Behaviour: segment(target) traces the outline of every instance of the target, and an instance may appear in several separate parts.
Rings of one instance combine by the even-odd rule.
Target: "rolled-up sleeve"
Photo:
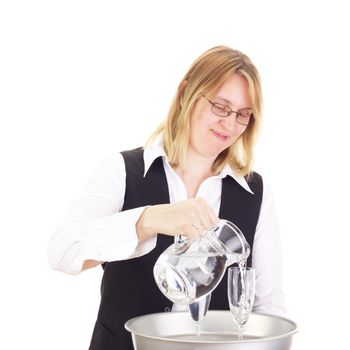
[[[125,164],[122,156],[118,153],[105,159],[91,177],[79,197],[71,206],[63,222],[55,231],[48,242],[48,258],[50,266],[56,270],[71,274],[78,274],[82,269],[84,261],[90,259],[102,261],[114,261],[128,259],[146,254],[156,246],[156,237],[139,242],[135,225],[146,206],[125,211],[121,211],[124,203],[125,187]]]

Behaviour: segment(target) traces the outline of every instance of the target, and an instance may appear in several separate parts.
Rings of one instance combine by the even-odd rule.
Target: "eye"
[[[244,111],[237,113],[242,117],[248,119],[251,117],[252,113],[249,111]]]
[[[231,109],[228,107],[227,106],[215,103],[213,103],[213,112],[218,114],[222,116],[229,116],[231,113]]]

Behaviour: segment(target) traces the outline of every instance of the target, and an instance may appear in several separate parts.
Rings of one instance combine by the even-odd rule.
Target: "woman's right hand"
[[[165,204],[150,206],[144,210],[136,224],[136,229],[139,239],[142,240],[157,234],[160,233],[173,236],[180,235],[184,235],[192,239],[196,239],[203,231],[210,229],[218,223],[219,219],[211,208],[203,198],[194,198],[171,204]]]

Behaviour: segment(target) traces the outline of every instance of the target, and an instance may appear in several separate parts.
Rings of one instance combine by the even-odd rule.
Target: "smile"
[[[226,141],[228,138],[228,136],[224,134],[218,132],[214,130],[211,130],[214,135],[219,139],[223,141]]]

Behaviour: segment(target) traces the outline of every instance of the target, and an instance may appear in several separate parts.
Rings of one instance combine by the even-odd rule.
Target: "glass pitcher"
[[[194,302],[198,299],[212,292],[220,282],[225,272],[225,268],[235,263],[244,263],[250,254],[250,247],[240,230],[233,223],[226,220],[220,220],[217,226],[212,229],[205,232],[197,240],[191,240],[178,235],[175,239],[175,243],[166,249],[157,260],[153,270],[156,283],[161,291],[167,298],[175,303],[188,305]]]

